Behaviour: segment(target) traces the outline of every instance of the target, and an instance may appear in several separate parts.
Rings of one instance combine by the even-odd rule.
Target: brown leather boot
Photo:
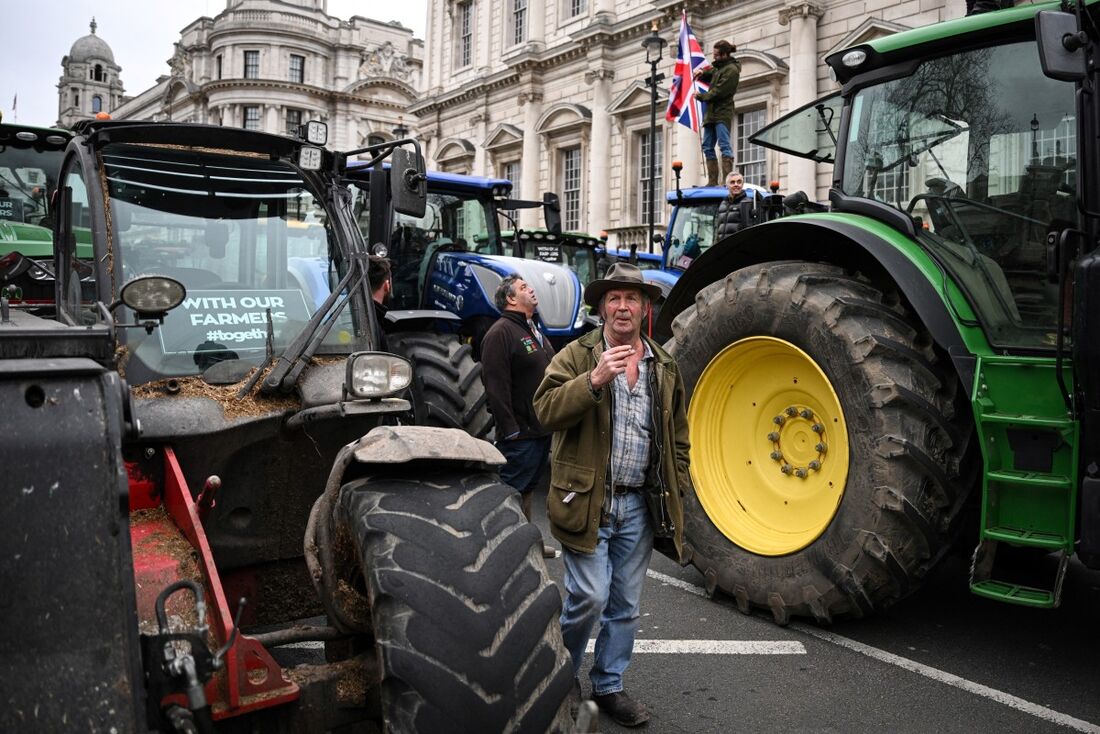
[[[734,165],[734,159],[723,157],[721,159],[721,185],[725,185],[728,175],[733,171]]]
[[[718,186],[719,164],[717,159],[708,159],[705,160],[707,173],[707,186]]]
[[[601,710],[621,726],[633,728],[644,724],[649,721],[650,716],[644,704],[629,697],[624,691],[600,695],[594,695],[593,699]]]

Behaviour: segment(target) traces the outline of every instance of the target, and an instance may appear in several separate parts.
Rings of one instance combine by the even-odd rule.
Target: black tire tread
[[[443,469],[415,479],[381,474],[353,481],[342,487],[339,507],[354,539],[366,583],[377,647],[383,664],[382,703],[387,732],[463,731],[494,732],[541,732],[562,730],[568,726],[568,694],[572,686],[572,666],[557,624],[562,602],[543,562],[541,537],[536,527],[525,520],[515,492],[490,473]]]
[[[677,357],[690,398],[700,373],[714,353],[712,348],[749,335],[775,335],[800,345],[829,343],[829,359],[815,358],[834,386],[853,381],[871,394],[863,425],[849,418],[850,462],[872,462],[857,497],[849,486],[836,517],[820,538],[796,553],[776,558],[756,556],[738,548],[713,527],[692,491],[685,498],[685,540],[691,561],[717,588],[735,597],[742,611],[769,610],[780,625],[799,615],[824,624],[843,617],[861,617],[886,607],[910,593],[947,550],[967,486],[969,447],[973,427],[968,410],[956,402],[963,393],[947,360],[933,348],[930,336],[893,293],[856,274],[826,264],[791,261],[749,266],[698,292],[695,305],[682,311],[673,322],[673,338],[666,346]]]
[[[473,359],[473,349],[456,335],[418,332],[405,332],[387,335],[387,342],[390,350],[409,359],[413,364],[414,374],[410,394],[415,424],[420,425],[461,429],[478,438],[487,438],[493,429],[493,420],[488,408],[487,396],[482,379],[482,365]]]

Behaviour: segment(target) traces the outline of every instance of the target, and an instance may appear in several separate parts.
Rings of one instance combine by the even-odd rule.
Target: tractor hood
[[[569,332],[574,329],[581,314],[581,288],[576,274],[561,265],[534,260],[503,256],[487,256],[468,253],[445,252],[440,254],[432,273],[426,305],[456,313],[462,318],[483,315],[498,315],[492,301],[496,290],[503,278],[515,274],[528,282],[536,292],[539,302],[539,315],[549,334]],[[470,297],[479,292],[479,297]],[[468,294],[464,299],[462,293]]]

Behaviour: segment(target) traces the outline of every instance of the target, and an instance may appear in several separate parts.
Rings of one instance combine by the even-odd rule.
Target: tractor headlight
[[[412,382],[412,365],[408,360],[393,354],[381,352],[357,352],[348,357],[345,387],[348,394],[356,398],[378,399],[394,395],[406,389]]]

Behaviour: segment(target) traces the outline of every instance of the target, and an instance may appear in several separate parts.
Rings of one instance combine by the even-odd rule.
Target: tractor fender
[[[679,313],[692,305],[698,292],[732,272],[751,265],[771,261],[799,260],[827,263],[862,272],[878,285],[895,287],[911,306],[938,346],[948,354],[963,385],[972,385],[976,362],[964,340],[958,324],[934,286],[902,249],[897,240],[902,240],[914,249],[918,246],[910,237],[891,231],[895,237],[885,236],[872,228],[860,226],[860,218],[850,215],[814,214],[787,217],[744,229],[716,243],[695,260],[679,280],[667,298],[655,327],[655,334],[662,343],[672,337],[672,322]]]
[[[434,463],[473,464],[495,472],[507,462],[502,453],[489,442],[479,439],[460,429],[419,426],[378,426],[359,439],[344,446],[337,455],[326,486],[326,492],[338,490],[353,464],[407,464],[418,461],[430,461]]]

